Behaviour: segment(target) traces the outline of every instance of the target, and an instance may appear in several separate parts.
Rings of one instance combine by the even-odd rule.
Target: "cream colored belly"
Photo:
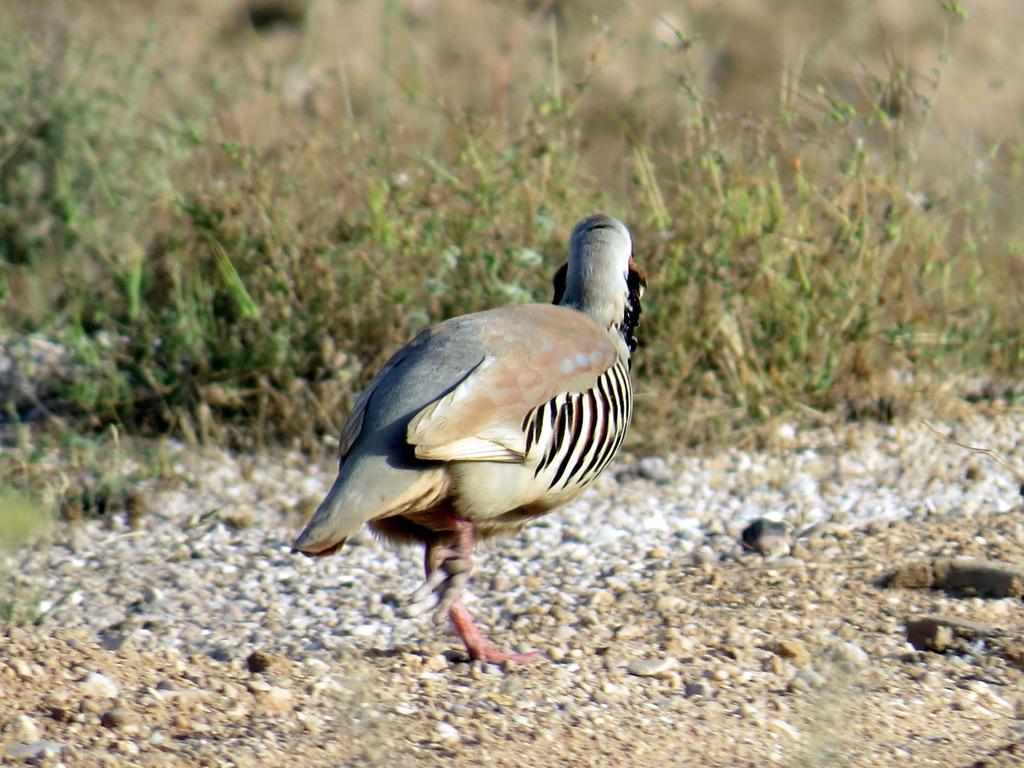
[[[517,529],[530,519],[567,503],[581,494],[585,487],[572,484],[567,488],[548,489],[548,484],[542,474],[540,478],[534,476],[534,469],[529,465],[505,463],[459,462],[448,466],[452,482],[451,496],[460,515],[474,522],[476,528],[486,536]]]

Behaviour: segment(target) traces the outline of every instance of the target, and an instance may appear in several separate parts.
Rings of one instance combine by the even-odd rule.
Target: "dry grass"
[[[776,415],[868,402],[891,416],[891,399],[931,374],[980,372],[987,376],[1019,373],[1024,357],[1019,319],[1024,295],[1019,206],[1020,128],[1011,117],[1024,101],[1009,19],[1024,15],[1013,2],[993,3],[965,20],[956,4],[855,3],[779,3],[691,4],[688,13],[669,3],[598,4],[586,13],[567,3],[283,2],[276,15],[254,15],[235,2],[70,4],[53,0],[15,11],[0,40],[0,323],[8,338],[40,329],[72,350],[76,373],[50,384],[48,406],[89,429],[113,423],[132,430],[217,440],[265,443],[337,433],[353,395],[394,347],[429,320],[499,304],[548,297],[548,277],[563,257],[566,232],[581,215],[603,208],[628,220],[652,287],[644,318],[636,442],[663,445],[728,437]]]

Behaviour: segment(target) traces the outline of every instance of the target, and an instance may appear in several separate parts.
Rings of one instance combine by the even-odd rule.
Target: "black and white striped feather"
[[[560,394],[529,412],[521,424],[526,438],[527,463],[535,461],[534,476],[552,491],[586,487],[605,469],[620,448],[632,416],[633,396],[626,362],[621,360],[598,377],[593,387],[583,392]]]

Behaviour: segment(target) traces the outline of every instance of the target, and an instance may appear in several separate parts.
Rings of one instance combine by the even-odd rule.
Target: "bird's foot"
[[[540,653],[536,651],[521,653],[515,653],[500,651],[488,642],[481,648],[471,649],[467,648],[471,660],[501,666],[526,664],[536,660],[540,657]]]
[[[456,601],[460,600],[466,589],[472,570],[472,555],[464,553],[462,549],[452,547],[437,549],[429,553],[438,562],[430,569],[424,581],[411,595],[408,603],[402,612],[408,618],[415,617],[432,610],[434,622],[440,624],[446,619]]]
[[[524,664],[539,658],[539,652],[515,653],[503,652],[494,647],[486,637],[476,626],[460,598],[454,602],[449,614],[453,625],[465,644],[468,653],[471,660],[499,665],[514,664]]]

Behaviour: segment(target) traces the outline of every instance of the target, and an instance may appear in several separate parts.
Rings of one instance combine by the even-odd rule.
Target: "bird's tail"
[[[356,533],[363,524],[372,520],[424,509],[443,496],[446,489],[446,474],[439,469],[413,469],[394,466],[383,459],[363,457],[360,461],[346,461],[327,496],[293,544],[292,551],[312,556],[324,556],[337,552],[351,535]]]

